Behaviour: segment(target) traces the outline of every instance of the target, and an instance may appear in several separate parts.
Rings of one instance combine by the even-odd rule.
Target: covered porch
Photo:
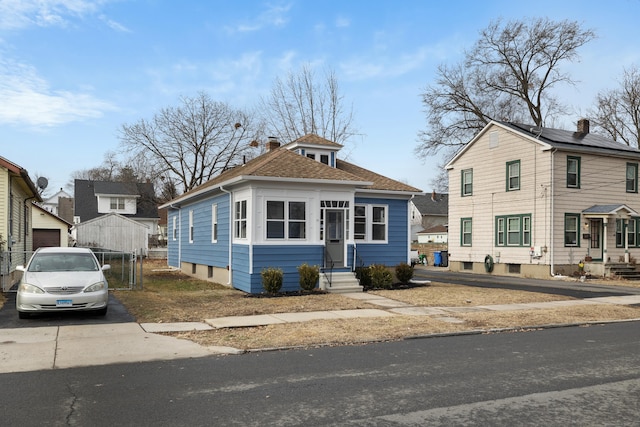
[[[585,269],[596,275],[609,276],[614,271],[630,263],[631,259],[629,248],[638,246],[636,220],[640,217],[638,213],[625,204],[610,204],[608,205],[594,205],[582,211],[583,220],[582,227],[582,239],[587,241],[587,252],[584,260]]]

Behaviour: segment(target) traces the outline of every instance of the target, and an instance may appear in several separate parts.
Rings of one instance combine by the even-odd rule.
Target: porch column
[[[628,219],[623,219],[623,223],[624,243],[624,250],[625,248],[624,255],[624,262],[628,264],[629,262],[628,238]]]
[[[602,238],[603,244],[602,242],[603,248],[603,258],[602,263],[603,265],[603,271],[607,271],[604,268],[606,266],[607,262],[607,250],[608,232],[607,234],[608,218],[606,217],[604,218],[603,219],[603,240]]]

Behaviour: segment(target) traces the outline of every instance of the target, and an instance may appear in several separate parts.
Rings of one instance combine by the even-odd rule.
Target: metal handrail
[[[324,248],[323,263],[323,273],[328,282],[330,288],[332,285],[332,274],[334,266],[334,262],[331,257],[326,247]],[[329,270],[329,275],[327,275],[327,262],[328,260]]]

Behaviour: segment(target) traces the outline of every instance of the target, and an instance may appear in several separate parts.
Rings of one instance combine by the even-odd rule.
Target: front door
[[[325,213],[326,217],[326,224],[325,243],[327,255],[325,258],[325,267],[344,267],[344,210],[331,210],[327,209]]]
[[[602,241],[602,232],[603,224],[602,219],[591,219],[589,222],[589,232],[590,236],[589,249],[589,255],[595,260],[602,260],[603,256]]]

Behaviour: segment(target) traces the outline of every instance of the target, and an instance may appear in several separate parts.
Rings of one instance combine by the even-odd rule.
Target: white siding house
[[[447,164],[450,185],[449,208],[449,261],[451,270],[512,274],[530,277],[544,277],[576,274],[580,261],[586,261],[585,269],[593,274],[607,275],[611,267],[640,257],[639,223],[640,199],[638,192],[638,166],[640,162],[640,151],[589,132],[588,120],[580,120],[577,132],[492,121]]]

